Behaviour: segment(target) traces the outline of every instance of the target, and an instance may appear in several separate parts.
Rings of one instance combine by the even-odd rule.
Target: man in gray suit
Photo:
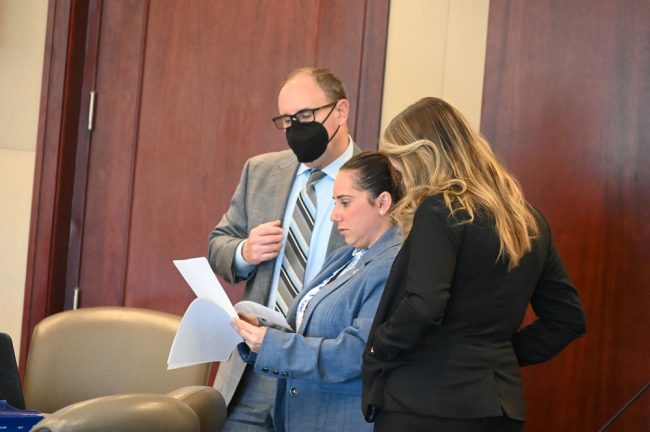
[[[340,79],[326,69],[304,68],[294,71],[287,77],[280,90],[278,98],[279,115],[273,119],[276,126],[285,132],[290,150],[259,155],[247,160],[229,208],[209,237],[209,262],[216,273],[231,283],[247,281],[243,298],[286,312],[292,299],[306,282],[319,272],[328,253],[345,244],[329,217],[333,206],[332,191],[334,180],[341,165],[359,150],[348,133],[349,102]],[[224,431],[273,431],[273,407],[277,380],[257,375],[241,361],[240,357],[235,351],[228,360],[221,363],[215,382],[228,404],[228,419]]]

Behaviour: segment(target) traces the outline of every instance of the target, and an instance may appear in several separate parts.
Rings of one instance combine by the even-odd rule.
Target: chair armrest
[[[201,432],[221,432],[225,423],[226,417],[226,403],[220,392],[212,387],[204,386],[186,386],[165,394],[179,400],[190,406],[197,413],[200,423],[200,428]]]
[[[107,396],[88,400],[70,405],[53,413],[35,425],[30,431],[35,432],[80,432],[84,431],[111,432],[123,430],[162,431],[176,432],[181,431],[200,432],[200,423],[197,415],[192,408],[180,400],[166,395],[150,394],[130,394]]]

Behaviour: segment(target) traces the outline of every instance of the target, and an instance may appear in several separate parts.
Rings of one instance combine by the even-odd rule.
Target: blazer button
[[[262,370],[264,373],[268,373],[269,372],[269,368],[267,367],[263,367]]]
[[[290,389],[290,394],[291,396],[295,396],[299,395],[299,390],[296,388],[294,387]]]
[[[280,371],[276,369],[275,371],[274,369],[272,373],[275,375],[279,375]]]
[[[288,377],[289,376],[288,372],[284,371],[280,374],[284,377]]]

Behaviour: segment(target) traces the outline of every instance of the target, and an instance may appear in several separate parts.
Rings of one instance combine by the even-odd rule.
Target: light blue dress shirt
[[[348,146],[344,153],[331,163],[321,170],[327,175],[315,184],[317,204],[317,213],[305,270],[304,285],[308,283],[321,269],[326,257],[328,243],[333,224],[329,219],[334,206],[333,193],[333,184],[341,166],[353,156],[354,142],[350,136]],[[267,307],[274,309],[282,261],[286,240],[297,196],[308,180],[310,168],[301,162],[298,168],[290,192],[282,223],[282,227],[285,233],[285,237],[275,265]],[[244,260],[241,250],[244,242],[238,244],[235,256],[235,268],[238,276],[245,277],[251,273],[255,267]]]

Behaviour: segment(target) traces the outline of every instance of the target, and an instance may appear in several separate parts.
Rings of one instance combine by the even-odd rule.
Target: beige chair
[[[166,370],[166,362],[172,342],[180,321],[180,317],[156,311],[122,307],[96,307],[64,312],[47,317],[36,326],[28,351],[24,385],[26,408],[53,414],[36,426],[51,422],[47,429],[32,429],[39,430],[65,431],[60,425],[80,418],[99,419],[109,416],[119,422],[113,415],[123,409],[125,419],[133,425],[133,416],[141,415],[141,422],[158,421],[159,415],[174,416],[178,420],[187,416],[186,406],[197,416],[201,431],[220,431],[225,420],[225,404],[220,394],[208,386],[209,364],[188,367],[170,371]],[[152,430],[164,430],[152,423]],[[140,429],[113,429],[118,430],[148,430],[144,427]],[[172,419],[168,417],[167,424],[172,425]],[[88,426],[88,430],[98,430]]]
[[[128,395],[107,396],[89,400],[70,405],[48,416],[32,428],[31,432],[124,432],[147,431],[166,432],[200,432],[200,424],[197,414],[186,404],[174,398],[165,395],[149,394],[132,394]]]

